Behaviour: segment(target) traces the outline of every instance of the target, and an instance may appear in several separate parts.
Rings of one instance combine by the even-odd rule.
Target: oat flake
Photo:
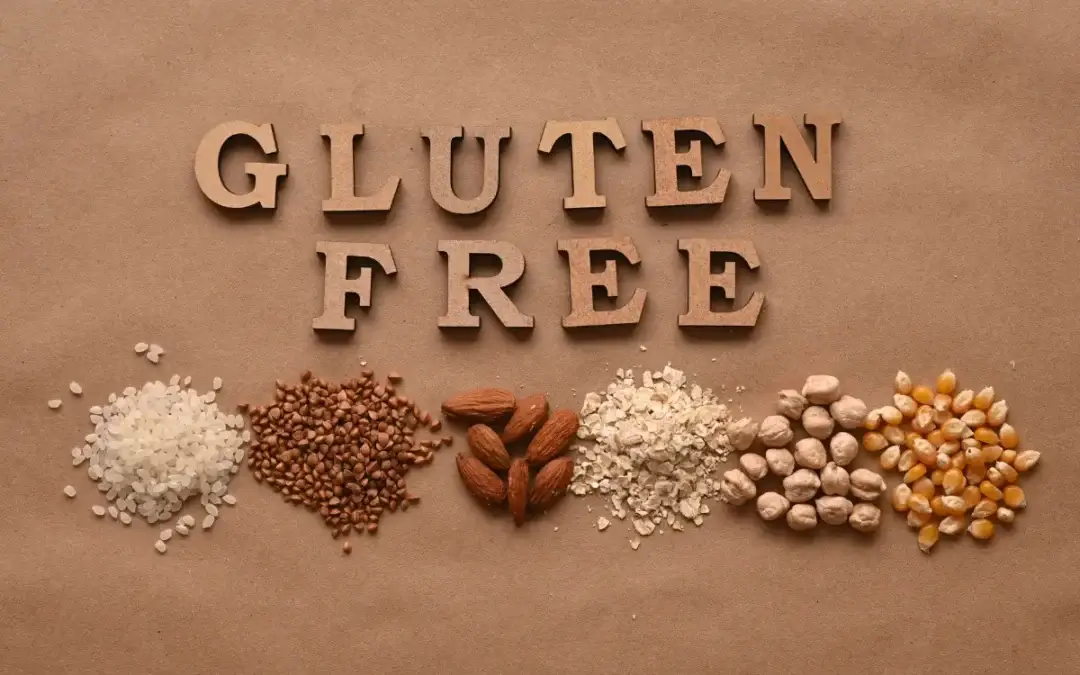
[[[684,373],[667,365],[662,372],[644,372],[639,386],[630,370],[619,369],[604,393],[587,393],[581,412],[582,424],[578,433],[580,439],[593,442],[591,446],[579,446],[571,491],[578,496],[598,493],[608,497],[610,514],[620,519],[630,518],[633,530],[642,537],[652,535],[662,524],[681,532],[684,520],[700,526],[709,510],[702,500],[717,496],[720,482],[713,473],[733,450],[725,430],[730,419],[728,409],[708,390],[695,385],[687,385]]]

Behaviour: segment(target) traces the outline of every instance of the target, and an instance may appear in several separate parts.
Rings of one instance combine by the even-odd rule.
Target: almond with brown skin
[[[566,492],[570,484],[573,474],[573,459],[566,457],[562,457],[551,460],[537,473],[529,497],[529,505],[533,508],[539,510],[547,509],[559,500]]]
[[[515,458],[510,465],[507,484],[507,497],[511,514],[516,526],[520,527],[525,522],[529,491],[530,474],[527,462],[519,458]]]
[[[445,401],[441,407],[443,412],[450,416],[466,420],[478,422],[492,422],[500,420],[510,415],[514,411],[516,400],[514,394],[508,390],[495,388],[480,388],[458,394]]]
[[[567,409],[559,409],[554,412],[528,445],[526,453],[526,459],[532,466],[541,465],[563,453],[578,431],[579,425],[579,419],[576,413]]]
[[[514,412],[504,427],[501,437],[504,443],[508,444],[528,437],[535,433],[547,420],[549,408],[545,394],[534,394],[518,401]]]
[[[499,471],[505,471],[511,466],[511,459],[503,443],[496,432],[485,424],[471,425],[467,432],[467,442],[474,455],[490,468]]]
[[[492,506],[501,504],[506,498],[506,485],[501,478],[479,460],[459,452],[456,458],[457,468],[465,486],[472,495],[485,504]]]

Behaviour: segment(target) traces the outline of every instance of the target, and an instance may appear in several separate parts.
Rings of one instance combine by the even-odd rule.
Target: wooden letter
[[[563,209],[603,208],[607,205],[605,197],[597,194],[594,148],[594,136],[598,134],[608,139],[616,151],[622,151],[626,144],[617,120],[612,117],[601,120],[583,121],[546,121],[537,151],[546,154],[551,153],[556,142],[564,136],[570,135],[573,191],[572,196],[563,199]]]
[[[724,262],[723,273],[711,274],[712,253],[731,253],[745,261],[751,270],[759,268],[760,264],[756,249],[750,240],[738,240],[679,239],[678,250],[687,252],[688,262],[688,312],[678,317],[678,326],[704,326],[751,327],[755,325],[764,303],[765,296],[755,291],[749,301],[740,309],[730,312],[711,312],[711,289],[715,287],[723,290],[726,297],[734,300],[736,288],[736,271],[734,262]]]
[[[615,298],[618,294],[617,268],[614,260],[606,260],[603,272],[592,272],[592,251],[613,251],[619,253],[632,265],[640,264],[640,256],[630,237],[610,237],[590,239],[562,239],[557,242],[558,251],[566,252],[570,271],[571,312],[561,320],[563,327],[568,328],[639,323],[648,292],[637,288],[630,300],[623,307],[609,311],[596,311],[593,302],[593,288],[604,288],[608,297]]]
[[[372,271],[370,267],[362,267],[359,278],[347,279],[348,258],[358,258],[371,260],[378,264],[388,276],[396,273],[396,267],[390,247],[382,244],[318,241],[315,250],[325,258],[323,314],[313,320],[313,330],[355,330],[355,319],[345,316],[346,295],[351,294],[358,296],[360,307],[369,307],[371,303]]]
[[[502,289],[520,280],[525,270],[525,258],[519,249],[509,242],[490,240],[439,240],[437,249],[446,255],[448,272],[446,314],[438,319],[438,327],[443,328],[476,328],[480,326],[480,317],[471,314],[469,309],[470,291],[478,292],[504,326],[511,328],[533,328],[533,317],[522,314]],[[485,277],[471,277],[471,259],[472,255],[489,255],[498,257],[502,267],[496,275]]]
[[[831,200],[832,174],[832,128],[841,123],[841,116],[836,113],[809,113],[804,116],[804,125],[816,128],[816,156],[812,153],[795,120],[788,116],[755,113],[753,117],[754,125],[763,129],[764,137],[764,185],[753,192],[756,201],[785,201],[791,199],[791,189],[782,185],[781,166],[782,146],[786,148],[796,168],[814,200]]]
[[[724,144],[725,138],[720,125],[714,117],[685,117],[648,120],[642,121],[642,131],[652,136],[654,163],[654,194],[646,197],[646,207],[717,204],[722,203],[730,178],[730,172],[721,168],[710,185],[697,190],[679,191],[678,186],[678,170],[680,166],[689,168],[691,175],[696,178],[702,178],[701,142],[697,139],[692,139],[686,152],[677,152],[676,133],[683,131],[695,131],[703,133],[717,146]]]
[[[319,133],[330,141],[331,197],[322,201],[322,211],[330,212],[390,211],[400,180],[399,176],[391,176],[375,194],[364,197],[355,196],[354,148],[355,138],[364,136],[364,124],[322,124]]]
[[[499,169],[501,142],[511,137],[511,127],[486,126],[477,128],[474,133],[484,149],[484,177],[482,189],[478,196],[467,200],[457,197],[452,184],[452,149],[455,141],[463,137],[463,129],[459,126],[436,126],[421,131],[421,136],[429,141],[429,177],[430,192],[436,203],[446,211],[456,214],[476,214],[489,207],[496,198],[499,187]]]
[[[220,155],[225,144],[234,136],[248,136],[258,143],[263,153],[270,156],[278,152],[272,124],[256,125],[241,121],[233,121],[220,124],[205,135],[197,148],[195,159],[195,171],[197,183],[205,196],[220,207],[235,209],[247,208],[257,204],[263,208],[272,209],[276,207],[277,178],[287,176],[287,164],[249,162],[244,164],[244,171],[254,179],[252,189],[242,196],[232,192],[224,185],[220,173]]]

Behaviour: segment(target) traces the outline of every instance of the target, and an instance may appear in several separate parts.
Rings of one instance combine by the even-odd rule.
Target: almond
[[[535,433],[547,420],[549,408],[545,394],[534,394],[518,401],[515,410],[504,428],[501,437],[504,443],[508,444],[528,437]]]
[[[566,457],[561,457],[548,462],[536,475],[532,489],[529,495],[529,505],[535,509],[540,510],[547,509],[559,500],[566,492],[570,484],[573,474],[573,459]]]
[[[511,514],[516,526],[521,526],[525,521],[529,490],[529,483],[530,475],[527,461],[516,457],[510,465],[507,484],[507,497]]]
[[[567,447],[578,431],[579,421],[577,414],[567,409],[560,409],[555,411],[528,445],[526,453],[526,460],[533,465],[542,465],[561,454]]]
[[[493,422],[504,418],[512,413],[515,407],[516,400],[514,394],[507,390],[495,388],[480,388],[456,395],[445,401],[441,406],[444,413],[450,416],[478,422]]]
[[[459,453],[456,457],[457,468],[465,486],[472,495],[486,504],[494,506],[502,503],[506,498],[506,486],[502,479],[478,459]]]
[[[490,468],[499,471],[506,471],[511,466],[511,459],[503,443],[496,432],[485,424],[477,424],[470,427],[467,432],[467,442],[474,455]]]

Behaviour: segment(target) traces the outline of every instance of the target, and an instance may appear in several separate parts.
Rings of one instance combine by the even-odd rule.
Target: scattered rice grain
[[[116,506],[111,505],[107,508],[107,512],[110,517],[115,520],[118,519],[119,511]]]
[[[219,514],[218,508],[212,503],[205,504],[205,510],[209,516],[216,518]]]
[[[69,498],[74,498],[77,493],[75,487],[68,485],[63,489],[63,493]]]
[[[227,494],[222,497],[222,501],[226,504],[230,505],[234,505],[238,502],[235,496],[231,494]]]
[[[187,536],[190,532],[189,528],[181,524],[177,524],[174,529],[176,533],[182,536]]]
[[[79,397],[83,392],[82,386],[76,381],[71,381],[69,384],[69,389],[71,393]]]
[[[167,546],[165,542],[159,539],[154,543],[154,547],[158,553],[163,554],[167,552]]]
[[[98,517],[104,517],[106,513],[106,507],[99,505],[94,505],[90,508],[93,514]]]
[[[203,530],[207,530],[213,527],[216,518],[212,515],[207,515],[202,521],[201,526]]]
[[[167,541],[171,539],[173,534],[173,529],[167,528],[160,532],[159,537],[160,541]]]
[[[139,342],[134,345],[134,350],[136,354],[144,354],[149,348],[149,344],[145,342]]]
[[[130,514],[126,512],[121,512],[119,515],[119,521],[124,525],[130,525],[132,521],[132,518]]]
[[[196,520],[192,515],[188,514],[181,517],[179,522],[186,527],[191,528],[196,525]]]
[[[48,407],[53,410],[58,410],[62,405],[62,400],[58,399],[52,399],[47,402]]]
[[[212,383],[212,389],[216,391],[220,390],[223,386],[223,382],[221,377],[214,377]]]

